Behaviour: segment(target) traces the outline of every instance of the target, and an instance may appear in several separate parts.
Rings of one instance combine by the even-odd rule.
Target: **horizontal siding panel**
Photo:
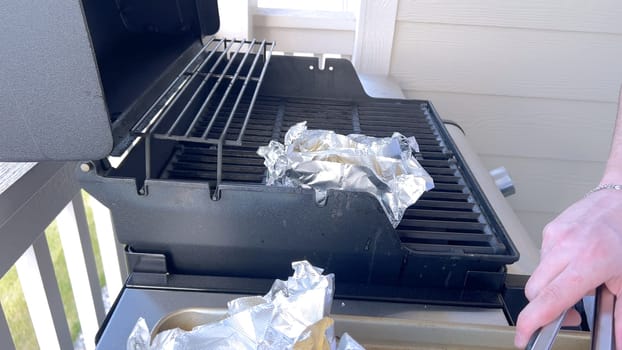
[[[538,247],[541,246],[542,238],[542,232],[546,224],[555,218],[559,213],[547,212],[543,212],[525,211],[521,210],[516,212],[516,214],[523,225],[531,237]]]
[[[617,107],[615,103],[588,102],[582,101],[541,99],[472,94],[419,91],[406,90],[405,95],[409,98],[430,100],[442,118],[460,123],[475,150],[479,154],[589,161],[605,161],[608,157],[612,135],[616,117]]]
[[[402,0],[399,5],[398,12],[398,19],[403,21],[437,23],[525,28],[553,30],[594,32],[622,34],[622,3],[618,0],[596,0],[592,1],[578,0],[553,1],[531,0],[512,0],[508,1],[488,0]]]
[[[499,166],[505,166],[513,180],[516,190],[516,194],[507,198],[509,202],[515,211],[556,212],[560,212],[573,203],[584,196],[589,190],[597,185],[604,171],[605,162],[597,162],[569,161],[511,157],[489,156],[481,156],[483,162],[489,170]]]
[[[392,57],[391,76],[396,79],[404,90],[422,90],[509,96],[582,100],[606,102],[617,102],[619,88],[622,81],[622,65],[618,63],[622,54],[622,35],[616,35],[545,31],[414,23],[398,21]]]

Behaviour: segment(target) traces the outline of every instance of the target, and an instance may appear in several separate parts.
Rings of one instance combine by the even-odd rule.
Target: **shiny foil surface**
[[[398,226],[407,208],[416,202],[424,192],[435,187],[432,178],[413,156],[413,152],[418,152],[418,146],[414,137],[407,137],[395,132],[391,137],[381,138],[371,137],[359,134],[341,135],[329,130],[309,130],[304,121],[291,127],[285,136],[284,144],[272,140],[269,145],[260,147],[257,153],[264,158],[264,163],[268,171],[267,185],[310,188],[316,190],[316,200],[320,204],[327,199],[328,190],[337,190],[369,193],[377,199],[393,227]]]
[[[364,350],[364,348],[345,333],[339,343],[334,336],[334,322],[329,316],[334,294],[334,274],[322,275],[323,270],[313,266],[307,261],[292,262],[294,272],[287,281],[276,280],[267,294],[263,296],[242,297],[229,302],[227,306],[227,316],[220,321],[197,326],[188,331],[177,328],[162,331],[152,337],[144,319],[140,318],[136,324],[127,342],[127,350],[190,350],[207,349],[222,350],[226,349],[247,350],[287,349],[300,350],[310,349],[333,350]]]

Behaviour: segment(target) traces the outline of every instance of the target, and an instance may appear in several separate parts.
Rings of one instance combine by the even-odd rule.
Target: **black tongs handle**
[[[592,350],[615,350],[614,317],[615,295],[612,294],[605,285],[602,285],[597,288],[596,294],[595,305],[594,328],[592,334]]]
[[[592,341],[591,350],[615,350],[614,317],[615,295],[612,294],[604,284],[597,288],[596,293],[594,318],[594,328],[592,334]],[[532,337],[527,345],[526,350],[550,350],[561,327],[562,323],[567,311],[564,311],[561,315],[552,322],[538,330]]]

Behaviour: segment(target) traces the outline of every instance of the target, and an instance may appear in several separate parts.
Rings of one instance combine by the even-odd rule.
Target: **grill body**
[[[426,101],[371,98],[365,94],[351,64],[344,60],[326,60],[324,71],[317,69],[317,60],[310,58],[273,56],[240,145],[222,145],[222,179],[217,179],[218,145],[144,136],[119,168],[109,168],[102,162],[96,164],[95,171],[79,174],[85,188],[111,209],[118,239],[135,253],[160,254],[166,257],[167,273],[254,278],[282,278],[288,275],[290,261],[305,259],[336,274],[338,293],[340,283],[353,283],[365,286],[394,286],[414,288],[443,288],[457,290],[499,290],[503,282],[505,265],[518,260],[518,253],[483,195],[430,103]],[[265,171],[261,158],[255,154],[257,148],[273,139],[281,141],[290,126],[304,119],[310,128],[334,130],[339,133],[360,133],[379,137],[390,136],[394,131],[417,138],[421,150],[415,155],[433,178],[436,186],[408,210],[397,230],[391,226],[375,198],[365,193],[330,191],[326,205],[318,206],[311,190],[264,186]],[[391,288],[380,288],[372,297],[393,299]],[[229,126],[234,132],[243,126],[234,119]],[[222,128],[217,121],[214,130]]]

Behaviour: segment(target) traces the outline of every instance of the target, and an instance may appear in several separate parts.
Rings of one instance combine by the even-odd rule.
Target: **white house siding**
[[[400,85],[408,98],[430,99],[443,118],[457,121],[465,130],[468,138],[486,165],[492,168],[503,164],[510,172],[518,192],[509,199],[522,222],[538,242],[544,224],[599,182],[608,152],[616,113],[617,96],[622,80],[622,1],[538,0],[399,0],[391,57],[390,74]]]

